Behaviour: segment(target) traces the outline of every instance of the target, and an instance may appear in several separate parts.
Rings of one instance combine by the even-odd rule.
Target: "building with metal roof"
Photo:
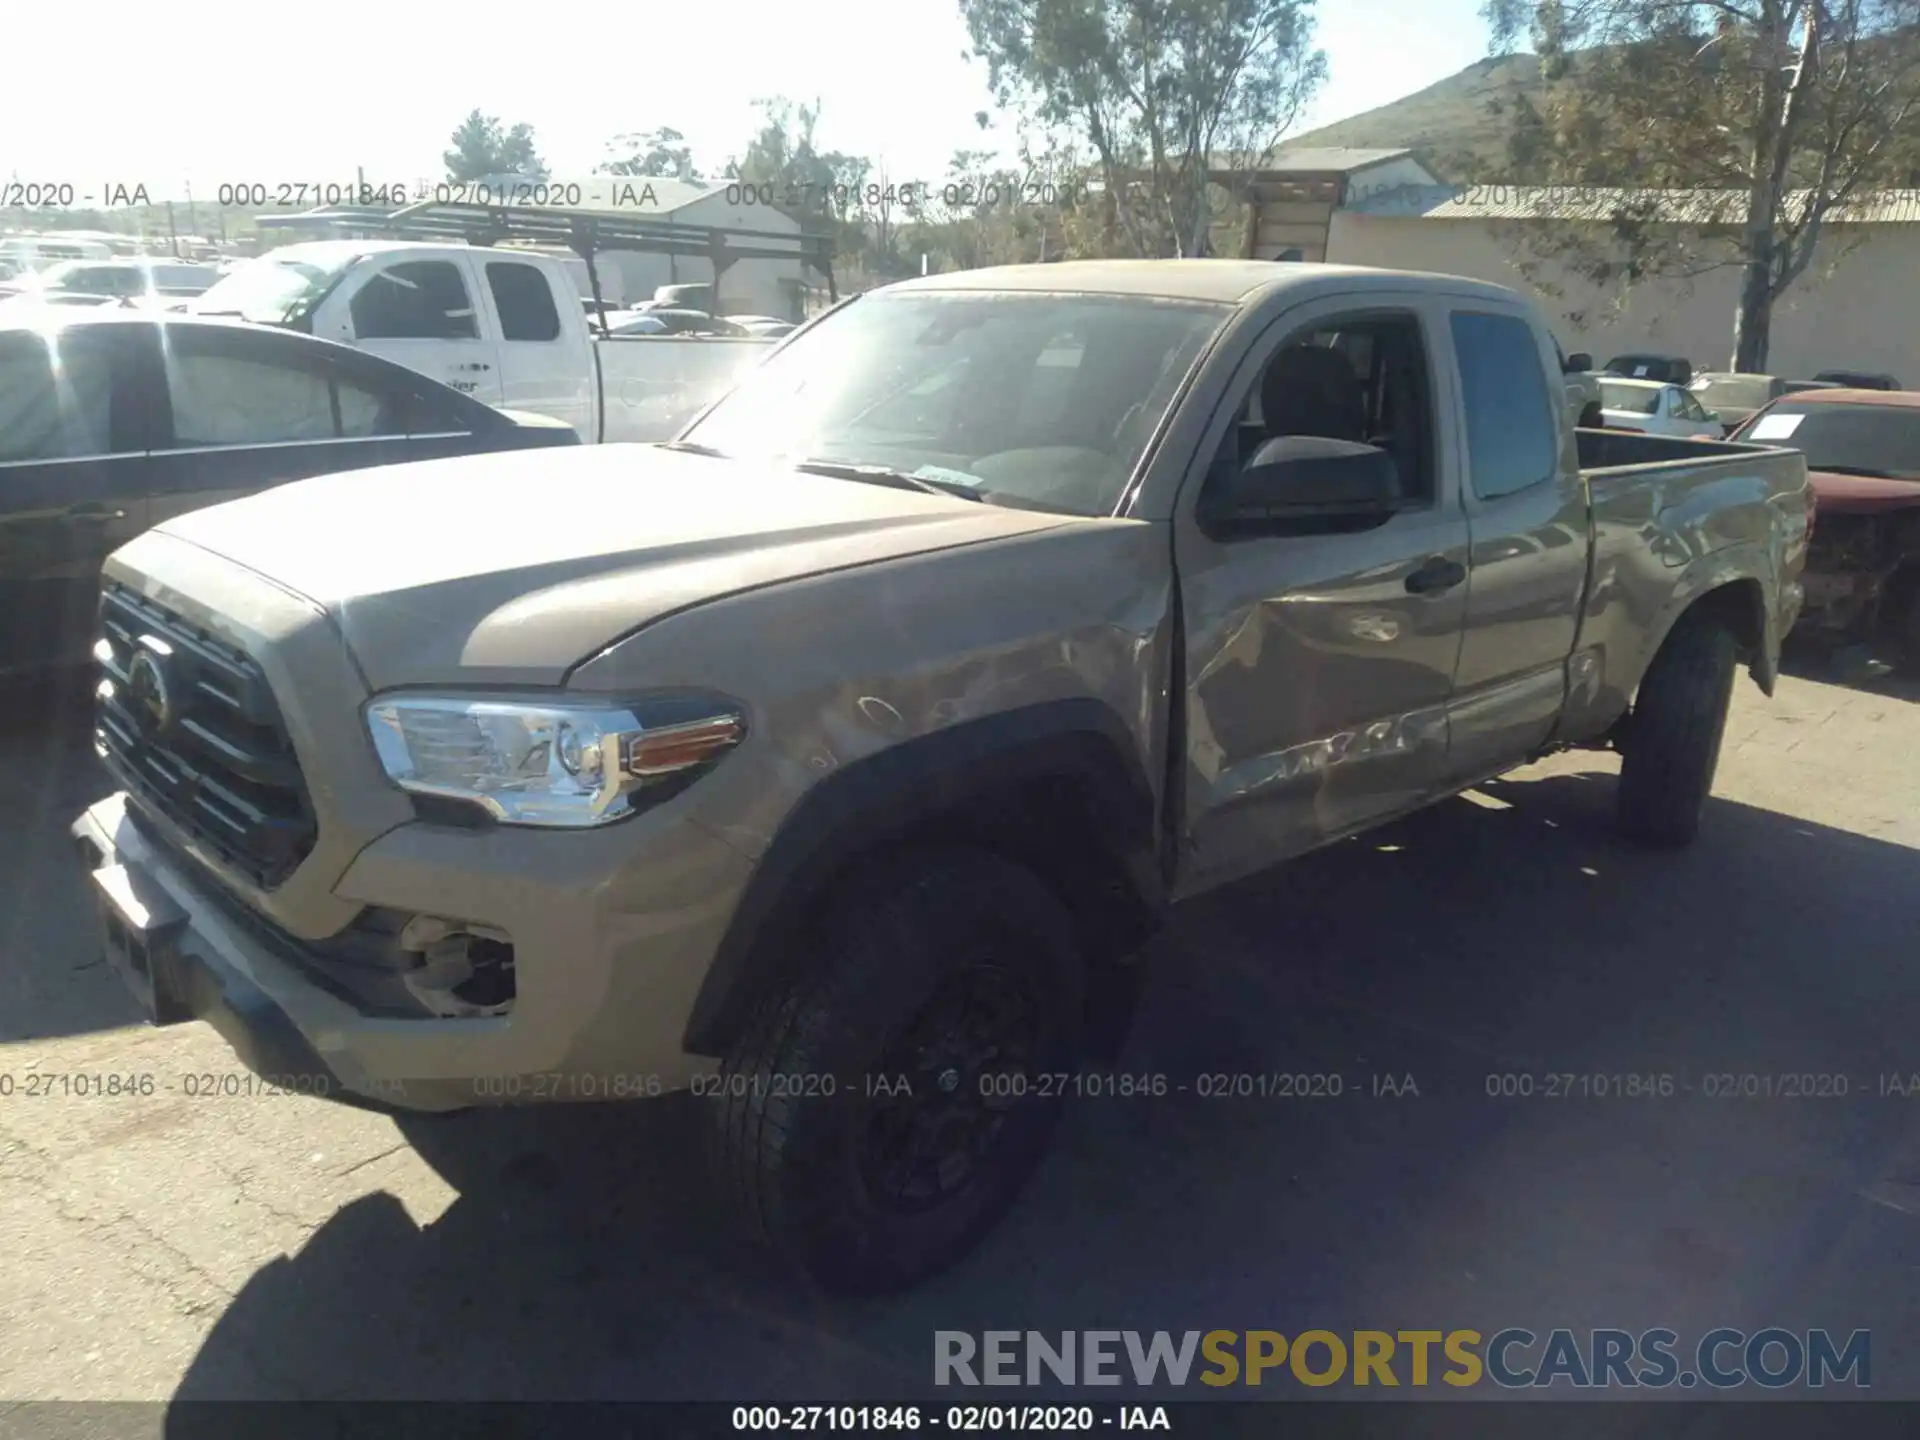
[[[1346,263],[1420,269],[1506,283],[1531,295],[1553,323],[1567,352],[1588,351],[1602,364],[1610,355],[1638,351],[1685,355],[1702,371],[1729,368],[1741,275],[1728,233],[1743,224],[1747,195],[1734,191],[1416,183],[1349,187],[1346,199],[1329,223],[1328,259]],[[1775,306],[1768,369],[1793,379],[1836,368],[1905,374],[1920,369],[1920,284],[1920,190],[1896,189],[1868,194],[1826,216],[1812,263]],[[1662,228],[1693,273],[1648,275],[1631,284],[1595,285],[1585,264],[1568,263],[1570,241],[1583,258],[1629,256],[1615,233],[1626,220]],[[1811,197],[1800,191],[1788,199],[1787,212],[1797,216]]]

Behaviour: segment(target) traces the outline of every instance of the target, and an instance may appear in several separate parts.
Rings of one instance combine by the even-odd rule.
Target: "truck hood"
[[[1888,478],[1837,474],[1814,470],[1808,473],[1819,513],[1876,513],[1892,510],[1920,507],[1920,482]]]
[[[438,683],[557,684],[572,667],[618,638],[672,612],[721,596],[824,572],[960,545],[1008,538],[1072,523],[1065,517],[633,444],[471,455],[318,477],[167,521],[160,530],[239,564],[318,604],[332,617],[372,688]]]

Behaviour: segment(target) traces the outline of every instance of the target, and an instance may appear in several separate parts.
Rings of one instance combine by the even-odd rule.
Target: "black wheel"
[[[904,1287],[959,1260],[1005,1211],[1043,1154],[1060,1109],[1059,1087],[1040,1078],[1073,1073],[1079,1057],[1082,971],[1069,915],[1029,871],[982,851],[943,848],[912,851],[870,871],[830,901],[809,942],[816,948],[799,981],[760,1010],[712,1083],[708,1155],[722,1194],[747,1228],[824,1288],[844,1293],[876,1293]]]
[[[1630,839],[1655,848],[1677,848],[1695,838],[1717,766],[1735,671],[1736,644],[1732,635],[1709,615],[1694,613],[1681,617],[1657,653],[1638,689],[1624,738],[1622,771],[1615,797],[1621,829]]]

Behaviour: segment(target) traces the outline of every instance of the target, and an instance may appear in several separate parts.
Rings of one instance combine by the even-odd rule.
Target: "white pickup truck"
[[[586,443],[666,440],[772,346],[765,340],[663,335],[599,336],[592,331],[565,259],[524,249],[382,240],[342,240],[286,245],[240,267],[191,303],[193,313],[228,316],[294,329],[375,353],[499,408],[551,416],[571,425]]]

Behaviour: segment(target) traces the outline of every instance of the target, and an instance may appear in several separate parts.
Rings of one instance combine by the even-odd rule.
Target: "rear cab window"
[[[484,267],[489,291],[499,318],[502,339],[509,342],[550,342],[560,339],[562,331],[560,315],[554,301],[552,287],[544,271],[523,262],[489,260]]]
[[[1487,311],[1454,311],[1450,325],[1461,380],[1469,470],[1474,495],[1489,501],[1555,480],[1559,472],[1558,404],[1552,397],[1534,327],[1518,316]]]

